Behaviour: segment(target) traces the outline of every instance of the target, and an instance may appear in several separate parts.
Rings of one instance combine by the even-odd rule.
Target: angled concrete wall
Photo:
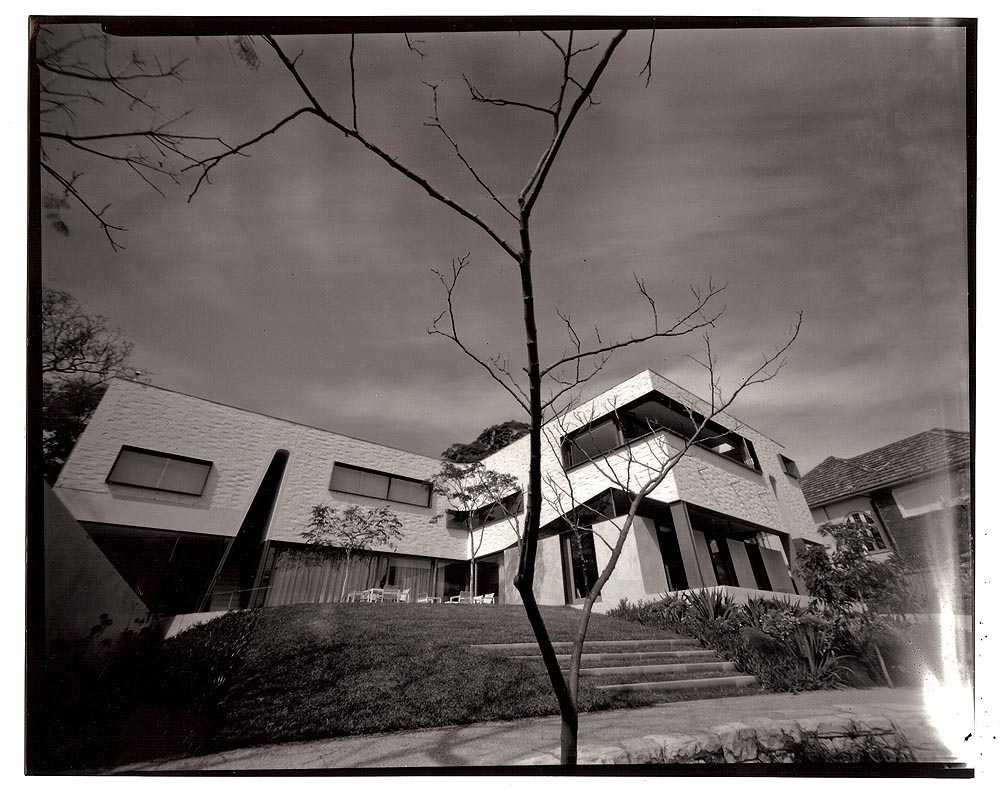
[[[101,659],[109,653],[110,647],[126,631],[138,632],[152,623],[152,617],[146,607],[49,487],[45,485],[44,506],[45,643],[48,651],[56,639],[77,645],[92,659]],[[102,623],[102,614],[110,621],[97,635],[91,638],[92,630]]]

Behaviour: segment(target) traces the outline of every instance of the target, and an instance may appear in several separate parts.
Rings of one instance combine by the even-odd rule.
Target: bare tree
[[[469,255],[453,260],[450,271],[436,271],[445,291],[445,307],[429,330],[451,341],[495,381],[527,413],[530,425],[527,488],[517,571],[514,581],[538,644],[561,714],[561,762],[576,764],[578,721],[576,693],[563,675],[534,592],[534,584],[543,484],[541,464],[544,419],[566,413],[583,385],[600,372],[617,351],[642,343],[665,340],[712,328],[723,312],[715,304],[724,287],[692,288],[693,300],[687,310],[667,320],[640,278],[634,279],[642,302],[650,308],[650,322],[644,332],[606,341],[596,324],[585,339],[568,314],[558,312],[567,329],[572,347],[547,363],[542,362],[537,326],[531,218],[568,136],[582,112],[595,104],[594,91],[627,32],[619,29],[603,45],[597,40],[582,45],[573,31],[556,35],[545,31],[538,32],[551,50],[556,66],[548,105],[490,94],[465,78],[471,101],[539,116],[548,122],[548,133],[517,197],[505,199],[486,182],[447,127],[438,109],[437,86],[429,85],[433,107],[427,125],[440,133],[458,160],[492,204],[500,209],[507,231],[486,221],[465,203],[450,196],[416,170],[382,148],[359,125],[354,36],[345,70],[350,80],[350,109],[339,112],[327,106],[300,62],[301,53],[293,57],[273,35],[260,37],[303,98],[300,106],[269,124],[263,123],[256,134],[188,167],[198,175],[192,197],[222,161],[244,154],[256,144],[301,119],[316,118],[370,152],[378,160],[488,236],[517,265],[525,350],[524,363],[515,367],[505,355],[485,356],[476,352],[459,331],[455,296],[461,275],[470,265]],[[658,473],[667,474],[683,453],[664,461]],[[420,43],[408,39],[404,44],[422,60],[427,53],[413,46]],[[652,40],[643,73],[652,76]],[[765,371],[784,352],[791,340],[771,359],[762,360]],[[712,374],[715,365],[710,354],[708,364]],[[752,375],[741,388],[756,382]]]
[[[608,551],[607,560],[594,583],[587,588],[579,626],[574,638],[567,680],[569,691],[575,702],[578,697],[580,663],[593,608],[614,571],[642,504],[694,446],[715,444],[719,438],[717,427],[713,424],[748,387],[773,380],[784,365],[784,355],[798,336],[802,319],[800,314],[784,342],[768,355],[731,391],[724,394],[717,376],[717,363],[708,334],[703,335],[707,357],[702,363],[707,372],[710,398],[707,407],[701,411],[686,406],[684,425],[669,430],[659,421],[647,419],[626,445],[610,455],[600,455],[602,448],[578,448],[579,455],[599,473],[610,488],[618,489],[630,501],[624,515],[590,499],[579,499],[562,454],[563,443],[571,432],[583,431],[586,438],[595,416],[595,409],[565,411],[543,428],[547,443],[562,471],[543,476],[546,489],[543,500],[564,522],[576,539],[596,521],[608,522],[618,532],[611,542],[592,532]],[[614,410],[618,406],[613,400],[609,404]]]
[[[122,170],[137,177],[162,197],[167,187],[180,183],[181,166],[196,159],[191,148],[200,144],[222,145],[221,139],[178,132],[176,125],[188,112],[169,116],[153,97],[152,87],[184,81],[185,60],[146,54],[104,34],[99,27],[58,23],[35,24],[32,39],[39,103],[40,170],[46,189],[41,200],[46,221],[62,235],[70,232],[63,213],[75,203],[98,224],[114,251],[124,248],[118,236],[126,229],[110,215],[110,208],[85,181],[88,170]],[[99,127],[91,128],[96,119],[101,121]]]
[[[344,601],[351,566],[356,558],[388,547],[395,551],[395,542],[401,535],[402,523],[389,507],[368,507],[350,506],[340,511],[335,510],[324,504],[318,504],[311,509],[310,523],[303,535],[309,548],[304,553],[305,558],[316,556],[325,559],[340,557],[345,561],[344,573],[339,600]]]
[[[489,469],[480,462],[465,464],[445,462],[439,471],[430,479],[436,493],[444,497],[465,526],[469,540],[470,564],[470,579],[469,588],[474,598],[477,594],[476,559],[482,546],[486,526],[490,523],[502,519],[508,519],[517,535],[516,516],[520,510],[522,495],[520,486],[515,477]]]

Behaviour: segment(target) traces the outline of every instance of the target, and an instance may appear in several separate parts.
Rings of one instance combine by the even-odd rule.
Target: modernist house
[[[441,460],[134,382],[114,379],[54,486],[56,495],[152,611],[165,614],[339,600],[346,570],[347,592],[382,586],[410,588],[410,598],[454,596],[468,587],[471,551],[466,528],[429,484]],[[645,501],[615,573],[602,592],[602,607],[705,586],[728,586],[752,593],[793,593],[794,540],[811,535],[815,527],[799,485],[798,472],[778,442],[722,414],[704,427],[701,440]],[[536,592],[542,604],[573,604],[584,595],[605,563],[616,520],[627,510],[630,489],[664,456],[674,452],[707,412],[707,403],[652,371],[645,371],[545,425],[543,447],[544,497],[536,579]],[[311,509],[317,504],[389,506],[402,521],[403,532],[394,550],[345,566],[344,561],[299,559]],[[515,495],[502,506],[477,513],[477,591],[495,594],[499,604],[520,602],[511,584],[517,558],[517,529],[523,506]],[[529,443],[524,437],[484,460],[488,467],[526,481]]]
[[[935,428],[850,458],[829,457],[802,477],[801,486],[816,524],[850,522],[861,525],[867,533],[867,545],[872,559],[886,559],[895,554],[903,558],[918,574],[936,571],[959,577],[971,563],[970,478],[971,455],[969,432]]]

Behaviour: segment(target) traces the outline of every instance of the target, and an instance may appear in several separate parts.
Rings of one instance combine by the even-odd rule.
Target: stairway
[[[596,688],[610,691],[636,693],[662,693],[711,690],[717,695],[720,689],[749,687],[758,683],[755,677],[737,672],[734,662],[724,660],[714,651],[702,648],[696,640],[668,634],[662,638],[645,640],[587,640],[581,660],[580,677],[589,676],[600,681]],[[472,649],[494,652],[510,658],[542,661],[536,642],[473,644]],[[554,642],[553,646],[564,670],[568,671],[572,642]]]

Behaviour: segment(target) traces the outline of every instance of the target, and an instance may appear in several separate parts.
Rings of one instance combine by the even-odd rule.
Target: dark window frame
[[[843,520],[846,524],[855,526],[863,532],[863,541],[867,553],[871,554],[887,552],[892,550],[888,543],[887,538],[878,525],[872,514],[863,510],[856,510],[847,514]]]
[[[801,474],[795,461],[784,455],[779,453],[779,459],[782,465],[783,472],[787,475],[797,480],[801,479]]]
[[[490,523],[502,521],[518,515],[524,508],[522,490],[517,490],[496,502],[492,502],[476,509],[470,513],[466,511],[449,509],[446,518],[449,527],[467,529],[467,519],[471,514],[473,530],[477,530]],[[494,513],[498,515],[491,517]]]
[[[431,508],[433,493],[433,483],[424,480],[402,475],[341,462],[334,462],[328,487],[330,491],[362,497],[384,500],[390,503],[397,503],[424,508]],[[385,495],[374,495],[363,493],[353,492],[333,487],[334,476],[338,467],[359,472],[385,477],[389,479]],[[416,503],[388,498],[392,491],[392,483],[394,479],[422,485],[427,489],[427,503]]]
[[[612,420],[618,432],[619,445],[589,458],[603,457],[648,437],[665,431],[685,439],[693,433],[696,428],[704,423],[702,434],[694,445],[717,455],[758,474],[763,472],[752,440],[726,428],[717,422],[708,420],[702,415],[658,391],[653,391],[581,426],[563,436],[561,445],[563,464],[569,470],[590,462],[586,457],[579,461],[574,461],[574,450],[583,450],[576,443],[577,439],[586,436],[589,431]],[[658,403],[675,415],[681,415],[692,424],[689,433],[668,425],[654,426],[642,426],[632,413],[634,409],[652,402]],[[712,440],[730,444],[741,452],[741,458],[718,452],[708,443]],[[686,428],[682,423],[678,428]]]
[[[564,530],[560,536],[560,553],[563,570],[564,596],[566,604],[576,605],[583,604],[588,594],[599,578],[601,571],[598,565],[595,538],[593,527],[581,527],[575,530]],[[582,549],[575,554],[574,534]],[[582,577],[585,591],[581,594],[580,580]],[[597,601],[601,601],[601,595],[597,595]]]
[[[208,460],[185,456],[168,452],[127,445],[122,445],[109,473],[104,483],[122,486],[126,486],[195,497],[202,496],[214,463]],[[198,492],[193,492],[120,480],[112,478],[122,458],[125,453],[134,453],[161,458],[172,461],[194,464],[206,467],[204,479]]]

